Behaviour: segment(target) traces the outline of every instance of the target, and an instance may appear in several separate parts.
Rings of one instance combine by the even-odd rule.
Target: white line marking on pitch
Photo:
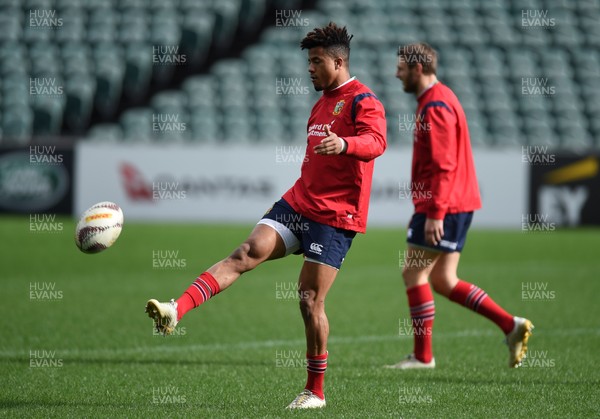
[[[154,353],[179,353],[193,351],[218,351],[235,349],[239,350],[299,346],[306,344],[304,339],[297,339],[293,340],[272,340],[248,342],[199,344],[180,346],[147,346],[132,348],[110,348],[74,350],[70,349],[61,350],[57,348],[56,353],[63,357],[94,357],[122,355],[132,355]],[[337,345],[376,342],[384,342],[398,340],[411,339],[411,336],[386,335],[373,335],[352,337],[346,336],[339,337],[333,336],[329,338],[329,343]],[[548,336],[600,335],[600,329],[596,328],[562,329],[553,329],[541,330],[536,328],[533,332],[537,335]],[[501,334],[496,331],[491,330],[467,330],[456,332],[436,332],[435,339],[451,339],[469,337],[497,336],[501,340]],[[29,353],[28,350],[7,350],[0,350],[0,359],[4,358],[27,357]]]

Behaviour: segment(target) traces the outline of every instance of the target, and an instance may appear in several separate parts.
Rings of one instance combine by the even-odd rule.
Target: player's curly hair
[[[330,22],[327,26],[320,28],[315,28],[304,37],[300,43],[301,49],[309,49],[317,47],[323,47],[330,56],[343,58],[345,63],[348,63],[350,52],[350,42],[354,35],[349,35],[346,27],[341,27],[332,22]]]

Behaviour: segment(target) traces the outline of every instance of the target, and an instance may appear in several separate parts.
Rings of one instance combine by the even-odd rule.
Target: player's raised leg
[[[428,280],[430,274],[440,256],[440,252],[436,252],[415,247],[409,245],[406,254],[402,274],[407,293],[414,339],[414,346],[413,353],[409,355],[403,360],[396,364],[387,366],[389,368],[405,369],[424,368],[435,368],[432,347],[432,334],[435,311],[433,296]]]
[[[433,268],[430,277],[431,283],[435,291],[453,301],[470,309],[494,322],[506,334],[506,342],[509,347],[509,367],[518,367],[526,355],[528,340],[533,328],[532,324],[529,320],[511,315],[500,306],[483,290],[475,285],[457,278],[457,269],[460,258],[460,252],[443,253]]]
[[[228,287],[244,273],[253,269],[261,263],[267,260],[276,259],[286,255],[286,247],[281,236],[273,227],[259,223],[244,242],[226,258],[211,267],[197,278],[178,299],[165,303],[152,299],[147,302],[146,311],[154,320],[157,331],[164,334],[171,334],[179,321],[189,310],[197,307]]]
[[[337,268],[320,263],[305,260],[300,274],[299,283],[300,310],[304,321],[307,347],[307,372],[308,376],[305,388],[287,408],[293,409],[320,408],[326,405],[323,389],[324,377],[327,366],[327,341],[329,333],[329,325],[325,310],[325,298],[335,279],[338,272]]]

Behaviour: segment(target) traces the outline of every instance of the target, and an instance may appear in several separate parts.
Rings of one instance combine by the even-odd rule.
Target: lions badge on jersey
[[[336,105],[333,111],[333,115],[339,115],[341,112],[345,103],[345,100],[340,100]]]

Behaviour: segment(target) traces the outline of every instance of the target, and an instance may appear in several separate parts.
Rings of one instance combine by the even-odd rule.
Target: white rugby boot
[[[305,389],[287,406],[287,409],[301,409],[322,408],[326,406],[326,400],[320,398],[309,390]]]
[[[155,299],[150,299],[146,305],[145,311],[148,315],[148,316],[154,320],[154,324],[157,331],[165,336],[172,334],[178,322],[177,319],[177,304],[173,298],[167,303],[161,303]]]
[[[521,366],[522,360],[526,358],[528,340],[532,333],[534,326],[530,320],[514,316],[514,326],[512,331],[506,335],[505,343],[506,343],[509,349],[509,368],[517,368]]]
[[[432,358],[430,362],[426,363],[420,361],[413,355],[415,354],[410,354],[403,360],[393,365],[386,365],[385,368],[398,369],[431,369],[435,368],[435,358]]]

